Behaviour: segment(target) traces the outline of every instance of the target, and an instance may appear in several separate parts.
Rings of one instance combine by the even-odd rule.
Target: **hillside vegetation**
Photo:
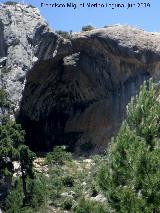
[[[0,106],[3,113],[1,117],[0,136],[0,144],[1,148],[0,157],[1,162],[0,173],[1,181],[10,180],[10,186],[5,196],[5,201],[3,205],[4,212],[8,213],[55,212],[95,213],[109,213],[113,212],[118,213],[156,213],[160,212],[160,195],[159,191],[160,181],[160,104],[159,100],[160,84],[154,84],[151,79],[149,82],[145,82],[137,96],[131,100],[127,107],[127,116],[120,129],[117,136],[113,138],[104,156],[91,156],[90,159],[77,158],[72,154],[66,151],[66,147],[55,147],[52,152],[43,157],[39,158],[25,145],[25,134],[20,125],[11,120],[8,108],[9,108],[9,99],[5,91],[1,91],[1,99]],[[18,165],[17,171],[14,170],[15,161]]]

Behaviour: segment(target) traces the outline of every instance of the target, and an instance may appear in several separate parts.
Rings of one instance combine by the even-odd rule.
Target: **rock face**
[[[72,148],[76,148],[76,150],[102,152],[110,139],[116,132],[125,116],[125,108],[131,97],[137,94],[140,86],[144,81],[152,77],[157,81],[160,77],[160,33],[149,33],[127,26],[123,26],[117,25],[82,33],[76,33],[72,35],[71,40],[66,40],[49,30],[48,26],[40,16],[36,9],[25,6],[9,6],[1,5],[0,8],[4,14],[0,17],[1,21],[0,42],[0,58],[7,57],[7,66],[11,67],[10,71],[7,76],[7,87],[14,100],[19,101],[25,78],[27,72],[26,82],[22,97],[18,119],[23,125],[27,133],[26,137],[27,143],[31,146],[33,150],[39,151],[50,150],[54,144],[67,144]],[[12,8],[11,15],[8,19],[7,10]],[[16,77],[22,74],[24,79]],[[20,30],[15,30],[18,26],[13,23],[17,23]],[[19,41],[17,45],[16,41],[17,37]],[[18,16],[22,14],[23,19]],[[12,24],[8,21],[12,20]]]
[[[66,56],[62,55],[62,57],[47,56],[48,60],[39,61],[28,74],[21,107],[21,115],[24,122],[27,133],[28,141],[32,147],[43,150],[51,148],[53,144],[68,144],[72,147],[80,147],[81,151],[85,151],[93,148],[97,152],[101,152],[104,148],[111,137],[119,127],[121,122],[125,115],[125,108],[131,97],[137,94],[141,84],[151,76],[157,80],[159,79],[159,74],[160,46],[158,46],[160,39],[159,34],[152,34],[126,26],[112,26],[107,28],[96,30],[90,32],[74,34],[70,42],[65,49]],[[60,47],[56,48],[58,53]]]
[[[51,46],[53,52],[57,45],[61,41],[60,37],[56,35],[49,30],[48,26],[45,21],[40,15],[38,10],[30,6],[22,5],[18,4],[12,5],[0,4],[0,60],[6,59],[3,65],[5,72],[3,76],[3,80],[5,87],[10,95],[11,100],[13,101],[15,105],[14,107],[18,108],[21,97],[22,91],[24,87],[26,74],[31,68],[35,62],[42,57],[46,60],[45,55]],[[44,41],[44,37],[48,39]],[[0,86],[2,86],[1,82]]]

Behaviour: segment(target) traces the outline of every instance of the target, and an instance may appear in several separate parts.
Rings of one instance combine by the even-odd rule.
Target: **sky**
[[[160,0],[100,0],[67,0],[69,1],[63,0],[17,0],[18,2],[27,4],[31,4],[34,6],[39,8],[41,15],[45,18],[49,25],[53,30],[60,30],[77,32],[81,30],[82,26],[88,25],[92,25],[97,28],[102,27],[106,25],[119,24],[126,24],[143,29],[146,31],[155,32],[160,32]],[[119,8],[111,9],[111,7],[99,8],[87,8],[87,3],[107,4],[111,3],[120,4],[124,4],[126,8]],[[63,4],[72,3],[77,5],[77,8],[75,10],[73,7],[69,8],[62,8],[48,7],[44,6],[46,3],[51,4],[57,3],[58,4]],[[131,8],[127,9],[128,3],[136,4]],[[86,7],[82,8],[80,5],[80,3],[84,3]],[[150,7],[146,7],[143,3],[150,4]],[[137,3],[142,3],[140,8],[138,8],[139,4]],[[6,2],[4,0],[0,0],[1,3]],[[40,6],[42,2],[43,6]]]

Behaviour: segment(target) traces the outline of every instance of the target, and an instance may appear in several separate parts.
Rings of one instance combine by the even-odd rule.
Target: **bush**
[[[66,39],[70,39],[71,37],[71,33],[70,33],[66,31],[62,31],[60,30],[55,32],[61,36]]]
[[[96,29],[94,27],[90,25],[85,25],[87,26],[83,26],[81,31],[83,32],[86,31],[90,31]]]
[[[0,90],[0,107],[3,114],[7,111],[5,110],[9,110],[10,106],[9,96],[7,92],[6,93],[6,89],[5,91],[2,87]]]
[[[6,74],[10,72],[10,69],[5,67],[4,67],[2,69],[1,67],[1,72],[2,76],[4,74]]]
[[[79,202],[78,205],[74,206],[73,207],[73,212],[78,213],[109,213],[111,212],[107,211],[106,207],[102,204],[94,201],[87,200],[86,201],[84,197],[82,197]]]
[[[66,210],[71,210],[73,203],[73,198],[69,197],[67,197],[62,204],[63,209]]]
[[[46,184],[47,186],[47,183],[45,177],[41,176],[37,177],[33,182],[32,189],[31,201],[30,206],[35,209],[39,208],[41,205],[46,203],[48,196],[48,190]]]
[[[56,176],[52,178],[51,177],[50,184],[50,196],[51,200],[56,200],[54,199],[59,197],[61,192],[64,187],[63,185],[62,178],[57,176]]]
[[[22,145],[24,141],[25,132],[22,129],[20,125],[15,123],[14,121],[11,121],[7,116],[2,118],[2,123],[0,126],[0,178],[2,178],[7,175],[6,174],[10,176],[12,176],[11,166],[11,164],[13,168],[12,161],[13,161],[19,157],[19,152],[18,147],[21,143]],[[8,170],[8,174],[7,174],[7,170]]]
[[[67,152],[66,153],[66,149],[63,145],[62,147],[60,146],[56,146],[53,150],[53,152],[51,152],[47,155],[46,159],[47,163],[52,164],[56,163],[62,165],[63,165],[65,161],[70,161],[71,159],[71,154]]]
[[[69,187],[73,187],[74,185],[74,178],[71,176],[67,176],[63,178],[63,182],[64,186]]]
[[[4,2],[4,4],[9,5],[14,5],[19,4],[17,2],[13,1],[8,1]]]
[[[23,212],[20,210],[22,210],[23,202],[23,197],[22,186],[21,182],[17,180],[15,183],[15,184],[12,190],[11,191],[8,195],[6,201],[6,211],[4,212],[9,213],[19,213]]]
[[[46,195],[45,190],[44,184],[42,180],[36,178],[33,168],[33,160],[35,155],[29,148],[29,147],[24,145],[25,137],[25,132],[22,128],[20,124],[18,124],[10,118],[11,116],[10,112],[5,110],[6,106],[10,109],[10,101],[7,93],[3,87],[0,91],[0,109],[2,113],[0,117],[0,180],[4,180],[9,177],[10,183],[6,183],[10,186],[12,181],[13,169],[13,161],[18,160],[20,163],[20,167],[21,175],[15,183],[16,184],[12,183],[13,185],[12,189],[9,187],[6,187],[6,191],[5,196],[8,195],[5,205],[7,213],[17,213],[23,212],[22,210],[24,206],[29,206],[35,208],[44,202],[44,196]]]
[[[159,190],[160,184],[160,168],[159,164],[160,160],[160,105],[159,101],[160,83],[156,87],[150,79],[149,84],[145,82],[140,91],[139,96],[135,97],[128,106],[127,113],[127,117],[122,126],[117,136],[113,139],[108,152],[108,156],[106,156],[106,163],[101,168],[98,175],[98,182],[101,189],[108,200],[110,206],[113,211],[118,213],[131,212],[145,213],[156,212],[160,212],[160,194]]]
[[[30,4],[27,6],[29,8],[30,7],[34,9],[36,8],[36,7]]]
[[[33,212],[37,209],[43,204],[45,204],[48,194],[48,192],[46,186],[46,181],[44,177],[42,176],[37,176],[37,178],[33,180],[28,179],[27,182],[27,191],[30,191],[30,201],[29,205],[24,206],[24,196],[22,184],[22,180],[19,178],[15,181],[14,185],[11,190],[7,197],[6,202],[6,213],[12,213]]]
[[[90,188],[91,193],[91,197],[96,197],[98,195],[98,191],[96,186],[93,182],[91,185],[91,190]]]

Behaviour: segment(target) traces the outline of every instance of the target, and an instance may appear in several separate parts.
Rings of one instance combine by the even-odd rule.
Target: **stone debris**
[[[36,171],[47,175],[48,170],[48,166],[44,164],[44,160],[46,159],[42,158],[36,158],[33,163],[34,167],[34,168]]]

